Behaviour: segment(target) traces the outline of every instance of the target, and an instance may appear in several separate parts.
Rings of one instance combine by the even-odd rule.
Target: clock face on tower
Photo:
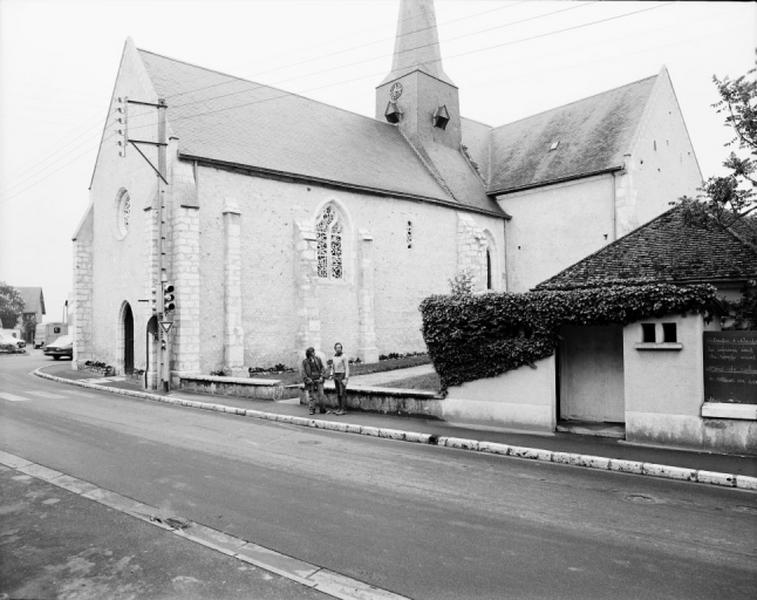
[[[401,96],[403,91],[403,85],[399,82],[395,82],[391,87],[389,91],[390,100],[395,101]]]

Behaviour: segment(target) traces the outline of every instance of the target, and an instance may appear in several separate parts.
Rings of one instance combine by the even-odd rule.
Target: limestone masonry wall
[[[423,350],[418,303],[430,293],[446,293],[458,266],[458,214],[446,207],[256,177],[209,167],[199,167],[197,179],[200,214],[200,277],[204,289],[200,301],[201,372],[207,372],[223,367],[224,261],[225,238],[222,222],[223,203],[233,200],[239,209],[242,328],[244,332],[244,366],[270,366],[280,362],[291,365],[309,342],[329,354],[335,341],[342,341],[350,357]],[[343,220],[344,278],[325,279],[315,276],[315,224],[318,213],[331,202]],[[471,214],[468,219],[479,232],[489,231],[499,265],[504,264],[504,230],[501,219]],[[370,270],[370,277],[360,275],[363,268]],[[486,260],[478,248],[479,260]]]

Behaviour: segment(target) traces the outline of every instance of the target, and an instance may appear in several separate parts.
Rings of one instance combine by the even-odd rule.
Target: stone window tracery
[[[125,237],[128,232],[131,213],[131,207],[130,196],[127,190],[122,190],[118,197],[116,211],[117,211],[116,218],[117,233],[120,238]]]
[[[319,278],[330,279],[343,279],[344,275],[343,260],[343,239],[344,227],[342,218],[333,205],[326,205],[320,215],[316,224],[316,230],[317,242],[316,246],[317,258],[317,273]]]

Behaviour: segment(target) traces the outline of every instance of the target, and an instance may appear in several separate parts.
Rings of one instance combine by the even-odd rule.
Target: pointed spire
[[[445,82],[454,85],[442,68],[441,57],[433,0],[400,0],[400,6],[393,58],[392,70],[382,83],[389,82],[415,70],[419,70]]]

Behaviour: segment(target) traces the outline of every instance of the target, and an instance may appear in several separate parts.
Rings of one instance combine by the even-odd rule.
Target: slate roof
[[[592,285],[608,280],[626,281],[630,283],[642,282],[662,282],[673,283],[696,282],[739,281],[757,278],[757,250],[744,241],[746,237],[714,225],[706,228],[686,224],[682,209],[677,206],[538,285],[539,289]]]
[[[167,120],[173,134],[179,137],[179,155],[206,159],[278,173],[291,174],[327,183],[399,195],[407,195],[504,216],[497,204],[486,195],[483,182],[476,189],[466,186],[464,191],[454,197],[438,182],[395,126],[318,102],[301,96],[172,59],[143,50],[138,51],[158,95],[168,98]],[[461,153],[457,161],[466,165]]]
[[[658,76],[653,76],[493,129],[491,135],[491,174],[488,187],[489,194],[496,194],[620,168],[624,163],[624,153],[630,152],[630,146],[648,98]],[[558,148],[550,151],[553,142],[559,142]]]
[[[39,313],[43,315],[46,314],[42,287],[16,287],[22,297],[24,304],[23,313]]]

